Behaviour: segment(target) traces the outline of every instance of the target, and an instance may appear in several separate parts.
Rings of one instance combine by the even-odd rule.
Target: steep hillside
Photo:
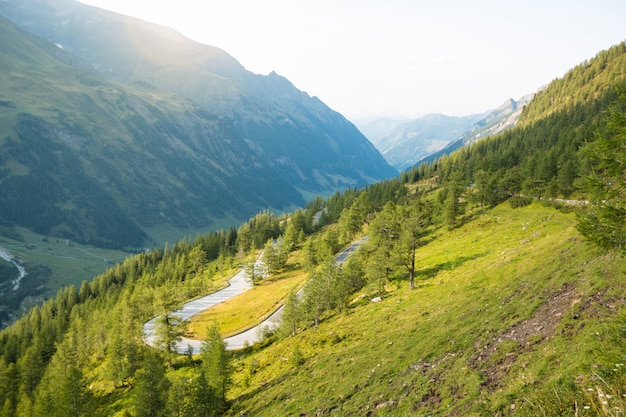
[[[372,286],[354,295],[348,314],[333,313],[318,326],[258,351],[238,357],[230,415],[300,415],[387,416],[430,415],[434,416],[535,415],[564,416],[601,414],[582,410],[602,408],[600,393],[610,394],[609,406],[623,408],[624,371],[621,367],[625,354],[622,328],[626,315],[623,275],[626,271],[624,259],[596,255],[581,240],[573,225],[574,215],[535,205],[515,211],[505,206],[477,213],[468,223],[453,232],[434,235],[417,253],[418,280],[414,292],[407,289],[406,272],[398,269],[380,302],[370,302],[378,294]]]
[[[350,186],[358,186],[395,175],[394,171],[355,127],[339,114],[331,110],[318,99],[298,90],[287,80],[274,73],[264,76],[254,74],[246,70],[231,56],[216,47],[198,44],[169,29],[81,4],[72,0],[53,1],[45,0],[9,0],[0,4],[0,12],[24,28],[59,45],[66,51],[88,63],[103,75],[113,80],[127,84],[140,82],[186,97],[214,114],[232,119],[237,133],[248,142],[258,158],[270,166],[293,186],[305,193],[328,193]]]
[[[615,86],[624,87],[626,49],[622,43],[599,55],[609,57],[603,71],[578,73],[588,84],[560,84],[564,94],[571,96],[602,78],[596,94],[542,115],[531,122],[465,147],[431,164],[425,164],[394,179],[312,200],[305,208],[280,217],[265,211],[234,228],[183,240],[163,250],[147,251],[129,258],[79,287],[67,287],[0,333],[0,413],[13,416],[134,415],[195,416],[243,415],[442,416],[618,416],[626,411],[626,267],[625,246],[592,246],[579,231],[580,220],[590,211],[579,200],[563,204],[554,200],[559,194],[586,197],[580,179],[594,172],[598,157],[580,151],[585,141],[621,155],[625,139],[626,93],[617,94]],[[214,324],[205,332],[201,355],[176,355],[171,348],[187,331],[187,325],[175,316],[180,303],[221,288],[238,267],[252,268],[261,248],[270,275],[250,281],[250,289],[215,314]],[[277,304],[276,296],[298,287],[305,280],[302,296],[294,291],[284,300],[283,325],[275,332],[263,332],[263,342],[229,354],[219,330],[254,326]],[[365,234],[368,242],[339,269],[333,254]],[[612,167],[608,178],[617,178],[610,191],[623,217],[623,171]],[[155,349],[144,344],[143,325],[158,315]],[[235,304],[254,298],[256,312]],[[590,205],[610,207],[595,194]],[[245,310],[247,319],[232,316]],[[595,58],[584,68],[595,69]],[[598,225],[613,224],[599,219]]]
[[[2,135],[0,192],[5,196],[0,203],[0,215],[6,221],[29,228],[41,234],[112,247],[142,247],[150,239],[145,230],[163,224],[181,228],[207,228],[215,221],[247,218],[263,207],[282,209],[304,202],[299,192],[278,175],[269,164],[257,157],[236,130],[231,120],[218,117],[182,98],[149,88],[123,86],[109,81],[95,72],[69,65],[72,58],[54,46],[24,33],[2,18],[0,25],[4,41],[0,47],[3,63],[1,96],[4,109],[1,116]]]
[[[86,267],[81,252],[111,248],[134,252],[205,231],[234,225],[265,209],[284,212],[303,205],[313,196],[364,185],[396,174],[364,136],[347,120],[275,73],[265,76],[251,74],[223,50],[191,41],[169,29],[69,1],[27,1],[0,1],[0,15],[7,16],[27,31],[19,30],[3,18],[0,23],[3,41],[0,48],[0,192],[5,198],[0,199],[0,244],[31,270],[17,299],[5,301],[9,293],[0,294],[1,306],[14,305],[36,287],[44,293],[72,282],[77,283],[104,269],[122,254],[91,257],[102,262]],[[57,243],[61,238],[68,245],[81,244],[71,256]],[[16,271],[8,267],[0,282],[13,280]]]
[[[552,81],[548,86],[537,93],[532,101],[531,105],[526,107],[521,115],[520,126],[528,126],[553,114],[565,112],[576,106],[589,105],[601,99],[603,94],[607,89],[612,90],[626,79],[626,43],[622,43],[604,51],[599,52],[596,56],[578,65],[569,71],[563,76]]]
[[[192,404],[211,404],[213,415],[285,415],[336,414],[349,416],[372,415],[541,415],[603,415],[586,409],[601,410],[607,393],[612,407],[623,407],[626,379],[621,368],[625,354],[623,328],[626,318],[623,275],[626,267],[624,258],[597,253],[580,240],[573,213],[537,203],[517,210],[503,204],[493,209],[475,209],[457,230],[429,227],[417,252],[417,282],[414,290],[408,289],[406,268],[394,261],[381,294],[374,245],[365,248],[340,276],[318,260],[322,278],[364,274],[369,284],[346,297],[344,307],[329,303],[314,326],[315,306],[305,292],[295,336],[281,331],[261,344],[233,355],[226,375],[230,375],[226,403],[212,396],[218,389],[213,382],[201,382],[211,371],[208,353],[195,359],[156,352],[141,343],[141,325],[156,313],[202,291],[212,291],[224,283],[215,263],[198,263],[196,255],[213,239],[211,235],[192,243],[180,242],[169,252],[156,251],[134,256],[88,284],[65,290],[0,335],[0,376],[8,382],[0,397],[13,416],[61,416],[76,410],[101,416],[137,412],[145,405],[140,394],[152,375],[165,382],[150,391],[170,416],[183,409],[186,416],[202,415]],[[263,298],[267,287],[286,285],[306,264],[306,250],[323,251],[335,227],[301,244],[281,272],[251,290],[260,309],[270,305],[274,297]],[[371,219],[370,230],[396,208],[391,202]],[[396,207],[419,205],[420,195],[413,195]],[[305,226],[314,212],[313,205],[300,219]],[[252,234],[263,233],[268,223],[252,230]],[[341,204],[350,206],[351,196],[346,193]],[[236,251],[239,244],[226,246],[228,254]],[[223,316],[230,321],[236,307]]]
[[[22,31],[4,19],[0,18],[0,125],[0,247],[27,271],[17,286],[10,283],[22,274],[10,264],[0,269],[0,319],[2,323],[23,312],[22,300],[29,306],[70,283],[78,284],[111,266],[112,262],[146,247],[161,246],[164,241],[176,241],[184,236],[236,224],[263,209],[285,211],[306,203],[301,191],[275,171],[270,161],[260,158],[236,129],[234,121],[214,114],[182,97],[141,85],[127,86],[108,80],[61,49]]]
[[[529,196],[562,197],[577,196],[583,200],[585,191],[581,189],[579,177],[584,175],[586,167],[579,156],[580,149],[598,133],[606,132],[609,127],[609,111],[619,97],[618,88],[624,89],[626,85],[626,45],[622,43],[601,52],[586,64],[575,68],[561,79],[557,79],[539,93],[524,109],[517,127],[484,140],[478,141],[447,156],[415,168],[407,175],[412,178],[428,177],[436,173],[440,182],[445,182],[456,176],[455,182],[463,184],[474,184],[481,194],[484,202],[497,200],[503,197],[521,193]],[[546,98],[557,92],[554,97],[570,97],[565,104],[546,107]]]

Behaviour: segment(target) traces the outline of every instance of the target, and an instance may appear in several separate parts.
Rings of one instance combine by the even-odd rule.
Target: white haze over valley
[[[378,116],[414,117],[426,113],[441,113],[458,116],[479,113],[497,106],[508,98],[518,98],[535,91],[583,61],[626,39],[626,2],[622,0],[535,0],[516,2],[490,0],[466,1],[460,0],[422,1],[394,0],[385,1],[329,0],[307,1],[269,0],[262,2],[251,0],[178,0],[81,0],[86,3],[171,27],[199,42],[223,48],[254,73],[267,74],[274,70],[311,95],[317,96],[332,108],[351,118]]]

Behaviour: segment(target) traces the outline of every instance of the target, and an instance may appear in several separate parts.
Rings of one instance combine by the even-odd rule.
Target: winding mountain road
[[[171,315],[179,317],[184,320],[189,320],[192,316],[213,306],[243,293],[249,286],[246,272],[242,269],[228,281],[228,287],[184,304],[179,310],[174,311]],[[280,325],[283,309],[283,305],[260,324],[238,334],[224,339],[228,350],[236,350],[255,343],[259,341],[263,329],[273,330]],[[155,347],[157,341],[156,330],[157,321],[159,317],[157,316],[146,322],[143,328],[145,342],[150,346]],[[191,347],[193,354],[199,354],[202,341],[188,338],[183,338],[176,346],[176,353],[185,354]],[[337,263],[343,264],[353,252],[357,250],[360,245],[367,241],[368,235],[354,242],[336,256]],[[260,263],[260,256],[256,263]]]

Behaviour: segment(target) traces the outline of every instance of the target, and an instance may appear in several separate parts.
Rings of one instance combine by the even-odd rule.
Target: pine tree
[[[417,248],[422,244],[422,240],[426,233],[426,228],[429,222],[428,209],[422,204],[418,203],[416,206],[405,208],[403,218],[405,219],[403,224],[395,253],[399,259],[400,264],[405,267],[409,275],[409,283],[410,289],[414,289],[415,269],[415,261]]]
[[[14,363],[7,365],[4,359],[0,358],[0,386],[4,388],[0,392],[0,403],[3,407],[0,416],[10,416],[15,414],[15,406],[17,402],[19,383],[19,378]]]
[[[41,351],[41,343],[36,340],[26,351],[26,352],[19,362],[19,366],[21,382],[24,392],[32,398],[34,395],[35,390],[40,381],[45,369],[46,364],[44,362]]]
[[[383,296],[385,283],[388,275],[388,258],[386,250],[383,246],[374,247],[373,251],[370,255],[366,265],[366,272],[369,280],[375,283],[377,287],[380,298]]]
[[[267,270],[267,274],[271,275],[276,273],[285,266],[287,260],[288,252],[283,250],[283,239],[269,239],[264,246],[262,260]]]
[[[35,410],[37,415],[56,417],[83,416],[90,415],[91,396],[89,391],[85,389],[85,382],[80,357],[77,347],[77,335],[74,329],[59,346],[57,351],[46,370],[45,376],[37,388],[35,399]]]
[[[177,316],[170,314],[172,313],[167,313],[157,318],[156,329],[156,335],[157,339],[156,344],[159,349],[167,354],[176,352],[176,346],[182,339],[187,330],[188,323]]]
[[[4,405],[0,411],[0,417],[10,417],[14,416],[16,412],[15,407],[12,401],[8,398],[4,401]]]
[[[379,290],[381,294],[385,283],[389,281],[392,268],[392,261],[393,249],[400,236],[402,228],[402,220],[398,215],[398,210],[396,205],[392,202],[388,202],[372,221],[369,228],[370,236],[368,243],[369,247],[374,248],[370,257],[367,263],[367,270],[369,278],[379,283]]]
[[[475,194],[475,200],[479,203],[481,207],[489,203],[489,194],[494,192],[490,188],[490,175],[485,171],[481,169],[474,173],[474,186],[476,191]]]
[[[187,382],[189,379],[188,375],[180,375],[174,374],[170,376],[167,403],[167,415],[171,417],[187,417],[186,402],[188,394],[188,384]]]
[[[619,98],[613,105],[611,109],[607,132],[603,133],[597,131],[595,141],[588,143],[581,152],[588,165],[589,173],[586,178],[586,188],[589,192],[593,204],[579,218],[578,229],[587,239],[603,250],[616,250],[626,254],[626,89],[619,89]]]
[[[301,321],[300,300],[299,302],[298,296],[295,290],[292,290],[288,296],[283,308],[281,327],[281,332],[287,336],[296,334]]]
[[[213,388],[217,397],[220,401],[220,407],[224,406],[226,402],[226,392],[231,383],[231,379],[233,370],[230,360],[230,356],[226,349],[226,343],[223,339],[216,324],[213,324],[207,331],[207,338],[203,341],[201,346],[202,368],[205,373],[205,377],[209,381],[209,385]]]
[[[185,410],[184,417],[212,417],[220,415],[224,405],[223,400],[218,397],[215,389],[209,383],[204,369],[199,369],[194,377],[190,381]]]
[[[451,175],[450,181],[446,184],[446,196],[443,205],[443,221],[447,228],[451,230],[458,226],[459,218],[461,211],[460,199],[463,189],[460,173],[456,172]]]
[[[165,407],[167,399],[167,394],[169,386],[169,382],[165,376],[166,369],[161,358],[157,352],[152,350],[146,350],[144,357],[143,366],[136,374],[136,385],[133,391],[133,403],[136,417],[159,417],[165,415]]]
[[[306,284],[304,291],[304,304],[307,315],[313,322],[315,326],[319,325],[322,313],[326,310],[329,296],[327,292],[327,287],[325,283],[324,276],[317,271],[311,275]]]

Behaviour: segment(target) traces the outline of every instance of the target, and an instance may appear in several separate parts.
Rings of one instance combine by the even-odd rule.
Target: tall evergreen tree
[[[220,401],[220,408],[224,407],[226,403],[226,392],[231,383],[233,368],[230,360],[230,356],[226,349],[226,344],[219,332],[217,324],[213,324],[207,331],[207,337],[202,343],[201,347],[202,367],[209,385],[213,388],[217,397]]]
[[[294,335],[296,334],[301,321],[301,315],[300,302],[297,294],[295,290],[292,290],[287,298],[283,309],[281,325],[281,332],[285,335]]]
[[[78,338],[74,329],[59,346],[57,352],[50,363],[46,370],[46,374],[37,388],[35,400],[35,411],[37,415],[55,417],[84,416],[91,415],[92,408],[91,395],[85,388],[86,384],[82,369],[82,364],[76,343]]]
[[[597,132],[594,141],[589,143],[583,148],[582,153],[588,164],[589,173],[586,178],[586,187],[590,194],[592,206],[586,210],[579,220],[578,229],[587,239],[604,250],[616,250],[626,254],[626,89],[620,89],[619,99],[615,102],[610,111],[610,117],[606,133]]]
[[[394,252],[399,259],[400,264],[405,267],[409,275],[409,283],[410,289],[414,289],[415,271],[415,261],[417,248],[423,244],[422,240],[426,233],[426,228],[429,222],[428,209],[422,204],[418,202],[418,204],[404,209],[405,214],[403,215],[404,221],[397,244],[397,248]]]
[[[176,346],[182,339],[187,330],[188,323],[177,316],[173,315],[170,313],[165,313],[157,319],[156,327],[157,347],[168,355],[176,351]]]
[[[320,323],[322,314],[326,310],[329,299],[328,288],[325,282],[324,276],[318,270],[309,277],[304,290],[304,304],[308,318],[312,320],[314,325],[316,326]]]
[[[204,369],[199,369],[194,377],[190,380],[184,417],[214,417],[222,415],[223,403],[223,399],[219,398],[214,388],[209,383]]]
[[[446,186],[446,197],[444,201],[443,212],[443,221],[447,228],[451,230],[457,227],[461,213],[461,208],[460,199],[464,188],[463,185],[460,172],[456,171],[449,176],[451,177]]]
[[[379,282],[379,291],[382,291],[385,282],[389,282],[392,269],[394,247],[400,236],[403,225],[401,217],[398,216],[398,207],[392,202],[388,202],[372,221],[369,228],[370,236],[368,243],[368,247],[372,248],[371,256],[369,257],[367,266],[368,276],[375,281]]]
[[[144,357],[143,366],[136,374],[136,384],[133,391],[133,403],[136,417],[159,417],[165,414],[165,408],[167,400],[167,394],[169,387],[169,382],[165,376],[166,370],[162,360],[157,351],[151,350],[146,350]]]

